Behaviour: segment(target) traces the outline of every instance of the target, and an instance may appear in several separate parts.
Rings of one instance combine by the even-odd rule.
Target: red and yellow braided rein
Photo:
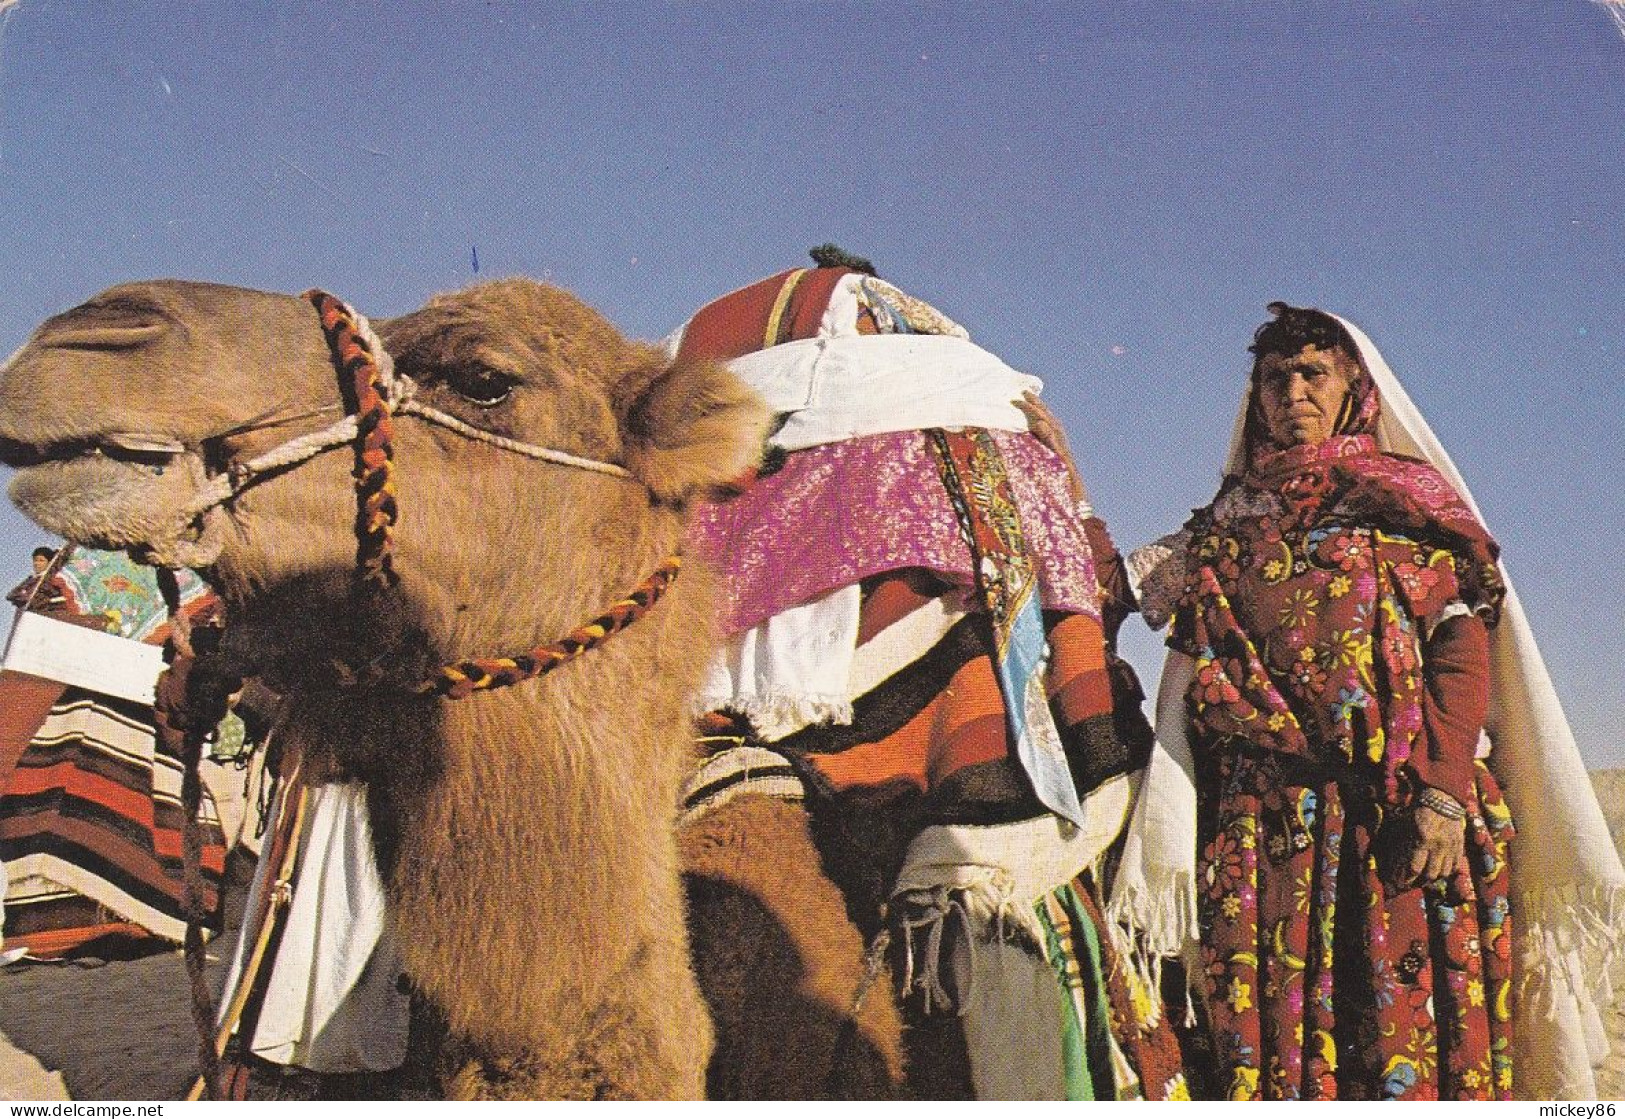
[[[364,584],[392,586],[397,578],[392,565],[393,529],[399,517],[393,458],[393,420],[387,375],[374,351],[374,342],[342,299],[314,289],[304,294],[318,312],[322,329],[353,399],[357,421],[355,483],[358,506],[356,525],[358,579]],[[545,674],[592,650],[649,612],[681,573],[682,556],[673,553],[625,597],[558,640],[512,657],[471,659],[442,667],[434,675],[409,689],[412,693],[459,699],[476,692],[508,686]]]
[[[398,518],[393,457],[393,419],[382,368],[347,304],[328,293],[313,289],[303,296],[315,306],[325,336],[336,362],[348,382],[345,386],[353,400],[357,422],[355,479],[358,507],[356,524],[358,577],[363,583],[394,584],[395,578],[392,566],[393,528]]]
[[[675,554],[668,558],[646,579],[625,598],[613,604],[600,616],[578,627],[559,640],[514,657],[469,660],[443,667],[432,677],[412,690],[418,694],[438,694],[455,700],[477,691],[503,687],[545,674],[597,647],[647,613],[681,572],[682,558]]]

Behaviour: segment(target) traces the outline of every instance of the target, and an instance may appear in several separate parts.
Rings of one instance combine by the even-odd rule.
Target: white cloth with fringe
[[[1064,991],[1058,983],[1037,909],[1040,900],[1096,866],[1121,829],[1134,795],[1135,778],[1124,774],[1108,780],[1082,799],[1085,827],[1075,829],[1054,815],[1001,825],[943,825],[926,828],[912,841],[890,898],[893,921],[904,929],[902,990],[918,990],[928,1009],[955,1009],[961,1017],[976,1099],[1066,1100],[1066,1067],[1062,1037]],[[1113,1039],[1111,1056],[1119,1078],[1135,1075]]]
[[[850,684],[861,613],[861,588],[853,583],[811,601],[786,609],[730,640],[711,661],[695,705],[700,712],[729,708],[749,717],[760,738],[773,742],[805,727],[828,723],[847,725],[852,719]]]
[[[1189,955],[1193,963],[1197,932],[1197,902],[1194,855],[1197,841],[1194,759],[1185,729],[1185,694],[1194,673],[1194,662],[1182,653],[1170,652],[1163,670],[1154,712],[1155,742],[1124,837],[1124,845],[1104,910],[1109,934],[1122,957],[1136,969],[1147,991],[1161,990],[1161,960]]]

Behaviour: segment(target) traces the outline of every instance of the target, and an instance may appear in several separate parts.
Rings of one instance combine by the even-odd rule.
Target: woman
[[[1479,748],[1494,681],[1504,709],[1525,708],[1519,734],[1502,743],[1496,771],[1527,776],[1525,792],[1560,786],[1565,805],[1518,801],[1518,820],[1575,853],[1559,871],[1603,915],[1624,879],[1532,640],[1497,566],[1498,551],[1453,468],[1373,347],[1352,325],[1323,312],[1271,304],[1275,318],[1256,332],[1251,386],[1224,485],[1179,533],[1135,555],[1143,612],[1154,625],[1173,618],[1163,697],[1183,700],[1183,712],[1165,703],[1157,729],[1166,744],[1187,734],[1195,762],[1201,976],[1220,1090],[1232,1098],[1509,1098],[1517,1077],[1574,1088],[1590,1078],[1580,1019],[1590,1000],[1568,954],[1540,950],[1585,924],[1531,889],[1533,859],[1552,858],[1555,842],[1508,869],[1514,818]],[[1538,931],[1512,936],[1527,894]],[[1527,1053],[1542,1053],[1541,1067],[1524,1067]]]

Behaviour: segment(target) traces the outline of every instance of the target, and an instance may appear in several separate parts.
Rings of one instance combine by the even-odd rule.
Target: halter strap
[[[328,427],[284,442],[212,479],[184,513],[187,521],[242,492],[271,473],[296,466],[325,451],[353,442],[355,450],[357,585],[394,585],[393,532],[398,518],[393,453],[394,417],[399,414],[415,415],[457,433],[535,459],[627,479],[632,477],[625,467],[495,435],[414,400],[415,383],[394,371],[393,361],[366,319],[338,297],[313,288],[302,296],[315,307],[326,340],[353,399],[356,411]],[[557,641],[511,657],[470,659],[442,667],[432,677],[408,688],[412,693],[458,699],[474,693],[512,685],[547,673],[593,649],[649,612],[681,573],[682,557],[675,552],[627,595]]]
[[[355,486],[357,497],[357,577],[360,584],[393,585],[397,578],[393,570],[393,528],[398,519],[393,457],[394,429],[392,391],[396,388],[388,355],[363,319],[339,299],[314,289],[304,295],[316,309],[333,357],[348,382],[355,402]]]
[[[302,296],[316,307],[324,330],[343,368],[356,381],[356,403],[375,397],[388,416],[411,415],[466,437],[525,457],[627,480],[634,478],[623,466],[505,437],[473,425],[417,399],[417,384],[409,377],[394,370],[393,361],[365,317],[337,297],[314,288]],[[206,483],[181,514],[186,523],[208,510],[233,498],[268,475],[302,463],[326,451],[351,444],[363,437],[360,410],[318,430],[288,440],[248,460],[235,463]],[[344,351],[339,351],[334,332],[343,337]],[[364,369],[366,393],[359,384]],[[352,370],[350,362],[365,363]]]

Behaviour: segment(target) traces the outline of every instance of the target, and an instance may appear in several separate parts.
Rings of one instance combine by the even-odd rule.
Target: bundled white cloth
[[[901,334],[809,339],[789,342],[734,359],[728,367],[759,393],[774,411],[790,415],[771,441],[789,451],[861,436],[918,429],[971,427],[1026,432],[1026,419],[1012,402],[1043,388],[1040,379],[1014,370],[995,355],[968,340],[946,336]]]
[[[729,362],[729,369],[761,395],[773,411],[790,415],[771,441],[788,452],[862,436],[921,429],[971,427],[1021,432],[1029,430],[1026,418],[1013,402],[1044,387],[1039,378],[1017,371],[995,355],[970,341],[963,329],[943,318],[945,333],[859,334],[857,326],[863,284],[895,292],[890,286],[854,273],[837,283],[815,337],[787,342],[745,354]],[[664,348],[675,356],[687,325],[666,338]]]

